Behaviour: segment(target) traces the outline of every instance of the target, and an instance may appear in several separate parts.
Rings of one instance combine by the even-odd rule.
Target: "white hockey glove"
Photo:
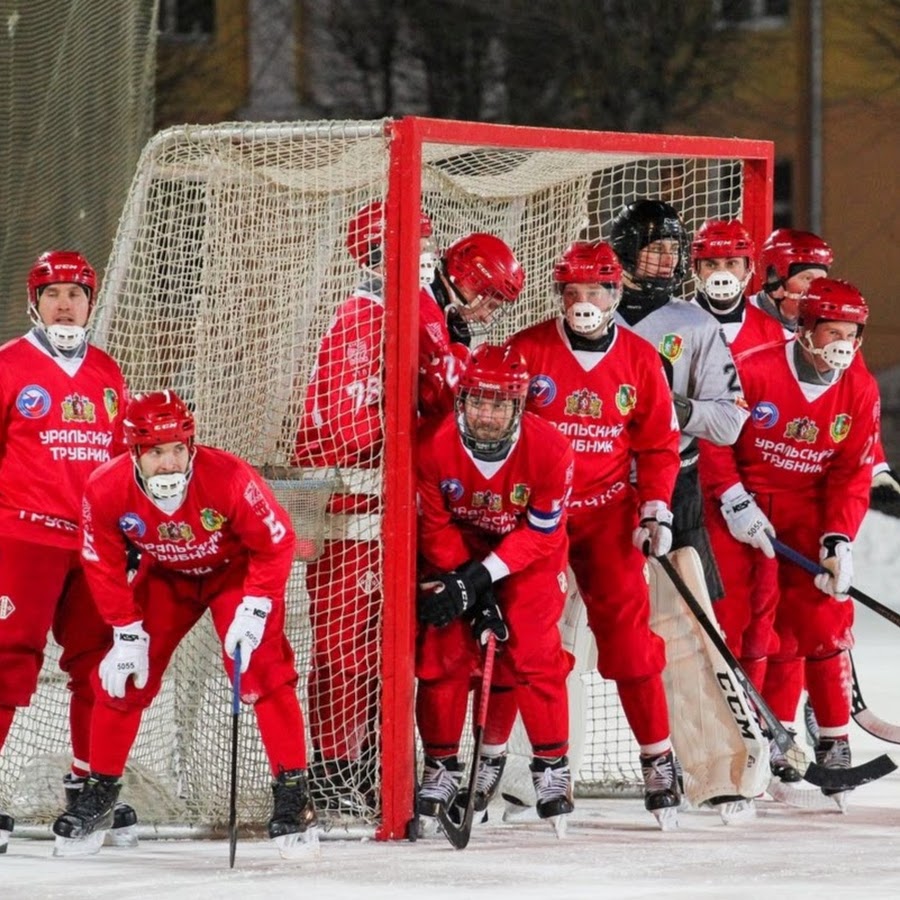
[[[846,535],[832,533],[823,535],[820,540],[821,545],[820,558],[821,564],[830,572],[816,575],[814,581],[816,587],[840,601],[847,601],[853,575],[852,550],[850,540]]]
[[[774,558],[776,554],[769,538],[776,536],[775,529],[752,497],[739,482],[723,493],[720,498],[722,513],[731,534],[735,539],[761,550],[769,558]]]
[[[144,631],[142,620],[127,625],[113,628],[113,645],[99,665],[99,674],[102,686],[109,695],[116,698],[124,698],[128,679],[134,675],[134,686],[139,689],[146,686],[149,673],[149,635]]]
[[[269,598],[261,597],[245,596],[236,610],[233,622],[226,633],[223,644],[224,652],[233,660],[237,643],[241,644],[241,675],[247,671],[252,653],[261,644],[267,618],[272,608],[272,602]]]
[[[634,530],[632,538],[634,546],[646,556],[658,556],[665,555],[672,547],[672,528],[673,516],[667,505],[661,501],[648,501],[643,504],[640,511],[640,522],[638,527]]]

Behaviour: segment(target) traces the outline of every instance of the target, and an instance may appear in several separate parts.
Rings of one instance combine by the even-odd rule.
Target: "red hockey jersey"
[[[636,465],[637,487],[640,502],[659,499],[669,504],[679,468],[679,431],[670,391],[660,358],[653,346],[633,332],[617,326],[611,346],[605,353],[572,351],[559,317],[530,327],[511,338],[512,345],[525,357],[531,378],[529,409],[549,422],[571,441],[575,454],[575,474],[570,510],[601,505],[621,497],[628,483],[633,459]]]
[[[81,503],[85,482],[93,470],[124,450],[122,420],[126,399],[124,378],[117,364],[104,352],[89,345],[82,360],[56,360],[31,333],[0,347],[0,535],[67,549],[78,549],[81,542],[79,530]]]
[[[438,571],[450,571],[479,553],[483,557],[493,551],[512,573],[523,569],[554,551],[566,540],[564,522],[565,508],[571,488],[574,464],[570,443],[550,425],[530,413],[523,414],[519,435],[507,457],[497,464],[474,460],[461,441],[454,415],[450,415],[426,435],[418,449],[419,553]]]
[[[245,595],[271,598],[275,604],[283,601],[285,586],[292,565],[295,537],[289,516],[274,498],[264,480],[243,460],[219,449],[197,445],[190,478],[182,504],[171,514],[164,512],[140,487],[131,455],[123,455],[102,466],[89,478],[83,502],[83,565],[98,607],[107,622],[117,627],[142,618],[126,578],[124,562],[127,542],[134,544],[158,566],[196,577],[207,575],[246,557]]]

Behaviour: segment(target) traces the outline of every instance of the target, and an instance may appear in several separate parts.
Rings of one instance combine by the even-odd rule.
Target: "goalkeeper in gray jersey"
[[[625,207],[613,220],[610,241],[624,268],[624,293],[616,315],[618,322],[648,340],[659,351],[671,384],[682,435],[680,443],[681,467],[672,500],[673,521],[673,549],[692,545],[702,560],[710,599],[715,600],[724,595],[723,587],[704,524],[697,465],[699,437],[720,445],[734,444],[748,415],[734,361],[715,318],[696,305],[672,296],[684,279],[690,262],[689,239],[677,210],[661,200],[639,199]]]

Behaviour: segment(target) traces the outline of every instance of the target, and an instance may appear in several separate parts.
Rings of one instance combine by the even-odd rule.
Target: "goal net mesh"
[[[286,630],[297,655],[298,691],[308,722],[307,744],[319,757],[336,755],[352,762],[322,775],[347,788],[341,802],[323,801],[322,818],[334,831],[378,824],[385,767],[380,748],[381,703],[383,455],[377,440],[363,463],[292,467],[307,391],[321,344],[337,310],[366,277],[346,248],[347,221],[366,204],[386,196],[391,153],[389,121],[181,127],[157,134],[142,154],[100,293],[94,338],[121,363],[132,391],[173,387],[196,408],[199,441],[242,455],[266,476],[294,517],[300,549],[288,587]],[[471,230],[497,233],[514,248],[528,275],[523,295],[490,336],[497,341],[558,311],[551,281],[553,262],[572,240],[608,238],[611,219],[624,204],[640,196],[661,197],[679,207],[691,232],[706,218],[738,216],[742,210],[743,164],[738,157],[702,158],[596,150],[527,150],[447,142],[422,144],[421,198],[442,248]],[[158,698],[146,713],[128,765],[122,799],[135,806],[144,825],[221,832],[229,816],[230,692],[212,626],[204,618],[178,648]],[[19,711],[0,763],[0,804],[20,822],[50,822],[62,806],[61,778],[67,764],[67,692],[51,646],[33,706]],[[571,678],[573,749],[579,791],[596,793],[638,784],[637,751],[612,687],[596,674],[595,651],[576,595],[561,627],[579,662]],[[244,825],[264,825],[271,811],[270,777],[250,707],[240,717],[238,817]],[[530,792],[528,740],[517,730],[508,780]],[[382,351],[398,337],[382,334]],[[409,315],[416,315],[417,297],[409,297]]]

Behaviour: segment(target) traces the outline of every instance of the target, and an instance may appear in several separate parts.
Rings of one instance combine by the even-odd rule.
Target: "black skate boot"
[[[86,855],[98,852],[105,836],[112,824],[114,816],[114,809],[121,787],[119,777],[92,774],[86,781],[74,803],[54,822],[52,829],[57,838],[53,854],[59,856],[74,855]]]
[[[481,823],[487,821],[487,808],[495,796],[499,788],[507,757],[505,752],[494,756],[480,756],[476,775],[474,811],[483,815],[475,817],[474,822]],[[457,793],[454,803],[454,814],[450,817],[455,821],[460,821],[468,802],[468,790],[465,786]]]
[[[423,778],[418,792],[417,811],[420,816],[436,817],[442,812],[449,812],[459,789],[462,773],[456,756],[437,759],[426,756],[424,762]]]
[[[0,812],[0,854],[7,853],[8,839],[14,828],[14,818],[4,813]]]
[[[365,770],[366,763],[362,760],[356,761],[341,759],[316,761],[309,768],[309,791],[317,812],[325,811],[357,817],[370,815],[377,809],[377,798],[370,776]]]
[[[849,769],[851,765],[851,753],[848,736],[842,736],[834,738],[821,737],[815,747],[815,759],[818,764],[828,769]],[[847,794],[853,788],[828,788],[822,787],[822,793],[826,796],[832,797],[841,811],[845,811],[847,806]]]
[[[558,833],[563,826],[563,821],[560,817],[570,814],[574,809],[572,778],[566,755],[552,759],[534,757],[530,766],[536,797],[536,812],[541,819],[551,819]]]
[[[125,803],[116,802],[113,812],[113,821],[110,829],[106,836],[105,843],[110,846],[133,847],[138,846],[137,823],[137,816],[134,808]],[[63,779],[67,811],[71,811],[81,794],[86,780],[84,776],[79,777],[70,772],[65,775]]]
[[[306,769],[283,771],[272,785],[273,797],[273,813],[268,825],[269,836],[274,840],[283,858],[318,855],[318,836],[316,811],[310,794]]]
[[[802,781],[802,774],[793,766],[788,761],[784,753],[777,744],[774,739],[770,739],[769,745],[770,751],[770,770],[773,777],[778,779],[782,782],[792,784]],[[794,737],[793,732],[790,733]]]
[[[675,759],[671,749],[661,754],[639,757],[645,787],[644,802],[645,808],[655,816],[662,830],[670,830],[678,826],[677,814],[681,799],[679,791]]]

